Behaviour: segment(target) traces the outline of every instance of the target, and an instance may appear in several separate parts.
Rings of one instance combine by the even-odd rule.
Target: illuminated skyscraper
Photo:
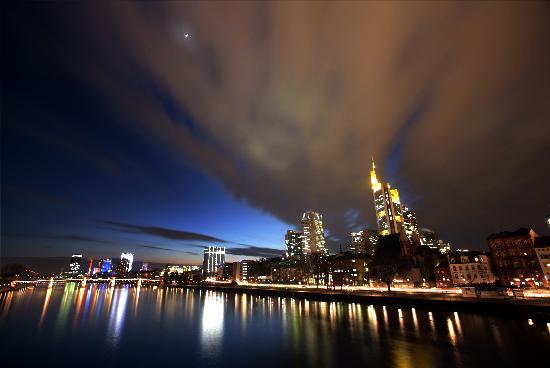
[[[304,255],[302,248],[302,239],[304,233],[292,230],[288,230],[285,236],[286,252],[286,257],[300,257]]]
[[[203,273],[206,277],[213,276],[217,273],[219,268],[224,265],[225,261],[225,247],[210,246],[204,249],[203,269]]]
[[[373,160],[370,174],[373,193],[375,210],[379,233],[383,235],[398,233],[403,230],[403,221],[402,206],[399,197],[399,193],[396,188],[392,189],[389,183],[379,182],[376,175],[374,160]]]
[[[128,272],[132,270],[132,266],[133,262],[134,254],[130,253],[122,253],[121,256],[121,260],[127,260],[128,264],[128,266],[126,272]]]
[[[80,254],[76,254],[71,256],[71,258],[69,266],[69,274],[72,276],[77,276],[82,274],[83,273],[81,265],[83,256]]]
[[[303,214],[301,222],[303,234],[302,239],[302,250],[304,254],[318,253],[322,255],[327,255],[328,253],[325,243],[322,217],[319,213],[312,211],[308,211]]]
[[[418,231],[418,227],[416,217],[416,213],[408,208],[402,204],[403,223],[403,227],[406,235],[409,241],[413,241],[413,238],[417,238],[419,234]]]

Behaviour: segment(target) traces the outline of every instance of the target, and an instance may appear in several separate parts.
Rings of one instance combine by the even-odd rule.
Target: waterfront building
[[[203,273],[205,277],[210,277],[215,276],[219,273],[219,268],[222,267],[225,262],[225,247],[210,246],[204,249],[203,268]]]
[[[302,252],[305,254],[317,253],[323,256],[329,254],[325,245],[323,224],[322,219],[322,215],[313,211],[308,211],[303,213],[301,221],[302,229]]]
[[[69,266],[69,270],[68,275],[73,276],[78,276],[83,274],[82,265],[82,258],[83,258],[82,254],[73,254],[71,257]]]
[[[543,275],[544,283],[546,286],[550,285],[550,236],[543,236],[535,238],[534,244],[535,252],[537,256]]]
[[[378,181],[375,169],[375,164],[373,159],[370,174],[376,217],[379,233],[381,235],[395,234],[403,231],[403,220],[402,207],[399,196],[399,191],[395,188],[391,188],[389,183]]]
[[[134,254],[132,253],[122,253],[121,256],[121,260],[127,260],[127,268],[126,272],[130,272],[132,269]]]
[[[529,286],[540,286],[543,280],[542,269],[536,254],[534,244],[537,234],[531,229],[521,228],[512,232],[504,231],[499,233],[491,234],[487,239],[488,246],[491,251],[495,267],[496,272],[500,282],[505,285]]]
[[[303,233],[298,231],[288,230],[285,236],[286,252],[286,258],[290,257],[301,258],[304,254],[302,246],[303,246]]]
[[[100,264],[101,273],[110,273],[112,270],[112,260],[110,259],[103,259]]]
[[[418,241],[419,234],[418,230],[418,226],[416,216],[416,212],[403,205],[402,206],[403,224],[403,228],[407,237],[411,242]]]
[[[352,240],[350,246],[350,252],[358,254],[363,254],[367,255],[371,257],[375,255],[378,239],[378,230],[367,229],[358,232],[354,232],[350,233],[351,238]]]
[[[453,285],[489,284],[493,284],[495,281],[495,276],[492,270],[490,255],[488,253],[479,251],[466,251],[464,252],[450,252],[448,255],[449,266]]]

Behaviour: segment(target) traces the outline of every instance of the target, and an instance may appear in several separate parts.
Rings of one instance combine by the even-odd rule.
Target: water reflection
[[[39,322],[39,328],[41,327],[45,317],[48,306],[50,301],[52,290],[54,288],[48,288],[46,294],[46,295],[42,309],[42,310]]]
[[[223,293],[208,291],[204,294],[201,322],[201,328],[200,332],[201,340],[201,347],[203,355],[208,358],[219,358],[221,347],[221,343],[224,327],[224,313],[225,315]],[[242,307],[242,314],[246,315],[246,297],[243,297],[244,305]]]
[[[90,352],[105,353],[135,351],[137,357],[156,357],[148,361],[133,361],[133,366],[174,361],[184,359],[191,366],[261,366],[277,362],[277,366],[333,366],[352,361],[365,366],[411,367],[446,366],[484,366],[487,359],[498,360],[498,366],[510,366],[521,361],[518,351],[542,351],[550,345],[550,326],[533,319],[530,326],[527,319],[515,320],[473,314],[387,306],[311,301],[288,298],[260,297],[253,295],[191,290],[118,287],[113,288],[89,284],[84,289],[73,283],[63,287],[6,293],[0,296],[0,345],[17,352],[18,345],[11,341],[31,341],[29,347],[39,356],[62,354],[81,357]],[[49,341],[53,335],[56,340],[53,344]],[[32,331],[26,320],[32,321]],[[40,333],[36,334],[37,322]]]
[[[120,340],[122,328],[124,322],[126,310],[127,301],[128,297],[128,288],[127,286],[122,289],[116,290],[116,294],[113,305],[111,309],[107,331],[107,340],[110,345],[112,349],[116,349]]]

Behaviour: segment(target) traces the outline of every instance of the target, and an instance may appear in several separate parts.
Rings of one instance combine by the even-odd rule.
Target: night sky
[[[371,155],[375,158],[380,176],[400,190],[403,202],[416,211],[420,227],[432,228],[456,248],[486,249],[485,239],[491,232],[528,227],[545,234],[544,217],[550,213],[550,8],[549,3],[388,3],[293,3],[88,2],[15,2],[2,5],[1,170],[2,217],[1,256],[6,257],[56,257],[79,253],[95,258],[119,255],[130,250],[138,260],[177,263],[200,263],[203,245],[225,245],[232,259],[281,254],[286,230],[297,226],[301,212],[310,209],[322,212],[331,252],[350,242],[349,231],[376,227],[368,174]]]

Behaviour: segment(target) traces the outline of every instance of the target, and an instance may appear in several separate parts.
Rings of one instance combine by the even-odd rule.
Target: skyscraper
[[[418,231],[418,227],[416,217],[416,213],[408,208],[402,204],[403,223],[403,227],[406,235],[409,241],[413,241],[413,238],[417,238],[419,235]]]
[[[350,250],[352,253],[365,254],[370,256],[374,256],[376,250],[378,238],[378,231],[376,230],[369,229],[350,233],[352,240],[350,246]]]
[[[210,246],[204,249],[203,270],[203,274],[207,277],[216,275],[219,267],[224,265],[225,261],[225,247]]]
[[[81,265],[83,256],[80,254],[75,254],[71,256],[71,258],[69,266],[69,274],[72,276],[77,276],[83,274]]]
[[[397,233],[403,230],[403,221],[402,206],[399,197],[399,191],[395,188],[392,189],[389,183],[379,182],[376,175],[374,161],[373,159],[370,174],[374,200],[374,204],[377,222],[380,235],[385,235]]]
[[[121,256],[121,260],[127,260],[128,264],[128,266],[126,272],[128,272],[132,270],[133,259],[134,255],[133,253],[122,253]]]
[[[285,236],[286,252],[286,257],[302,257],[304,253],[302,249],[302,239],[304,233],[292,230],[288,230]]]
[[[303,235],[302,236],[302,250],[304,254],[318,253],[322,255],[327,255],[328,253],[325,243],[322,217],[319,213],[312,211],[308,211],[303,214],[301,222]]]

